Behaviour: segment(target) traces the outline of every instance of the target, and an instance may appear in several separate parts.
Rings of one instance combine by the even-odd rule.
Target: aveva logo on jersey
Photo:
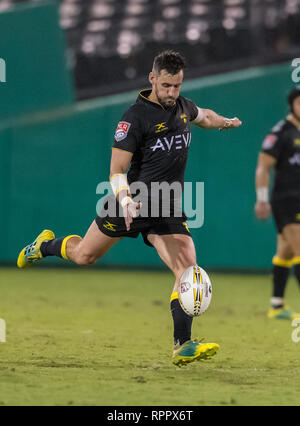
[[[289,159],[289,163],[292,165],[296,165],[300,166],[300,153],[295,153],[297,154],[293,154],[295,155]]]
[[[154,145],[150,147],[153,152],[155,152],[158,150],[169,152],[173,149],[178,150],[184,149],[189,147],[191,140],[191,134],[190,132],[182,134],[173,136],[172,136],[168,138],[166,137],[157,139],[155,145]]]

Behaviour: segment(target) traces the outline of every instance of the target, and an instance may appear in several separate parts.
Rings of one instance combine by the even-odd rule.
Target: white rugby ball
[[[209,277],[205,270],[197,265],[196,266],[192,266],[187,269],[182,276],[180,282],[180,286],[178,294],[179,301],[184,312],[188,315],[192,317],[199,316],[203,314],[208,308],[210,304],[212,296],[212,285]]]

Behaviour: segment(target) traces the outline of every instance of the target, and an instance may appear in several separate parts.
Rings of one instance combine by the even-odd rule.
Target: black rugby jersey
[[[153,102],[148,99],[152,89],[148,89],[140,92],[135,104],[130,107],[124,114],[116,130],[113,148],[118,148],[133,153],[130,169],[127,175],[128,183],[139,181],[143,182],[149,187],[152,182],[167,182],[170,184],[174,182],[180,182],[182,186],[184,182],[184,175],[191,138],[190,123],[198,116],[198,110],[195,104],[181,95],[177,100],[173,107],[165,108],[161,105]]]
[[[275,180],[272,195],[273,199],[282,199],[288,197],[295,197],[300,198],[300,132],[294,124],[288,120],[282,120],[272,129],[272,133],[268,134],[263,143],[263,152],[272,156],[277,160],[275,168]]]

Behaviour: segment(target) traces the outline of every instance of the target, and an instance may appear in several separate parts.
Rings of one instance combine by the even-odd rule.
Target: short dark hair
[[[162,70],[166,70],[169,74],[174,75],[178,74],[179,72],[185,68],[186,64],[185,58],[178,52],[177,52],[173,50],[165,50],[156,56],[154,60],[153,66],[153,70],[157,72],[159,75]]]
[[[300,96],[300,86],[297,86],[289,93],[288,98],[288,103],[290,107],[291,112],[294,113],[293,104],[295,99]]]

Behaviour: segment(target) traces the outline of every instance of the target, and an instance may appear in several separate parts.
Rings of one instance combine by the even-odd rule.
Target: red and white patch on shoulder
[[[268,134],[270,135],[267,135],[263,142],[263,149],[265,149],[267,150],[272,148],[278,139],[278,136],[277,136],[273,134]]]
[[[115,140],[118,142],[126,138],[131,125],[132,124],[124,121],[120,121],[118,125],[115,134]]]

